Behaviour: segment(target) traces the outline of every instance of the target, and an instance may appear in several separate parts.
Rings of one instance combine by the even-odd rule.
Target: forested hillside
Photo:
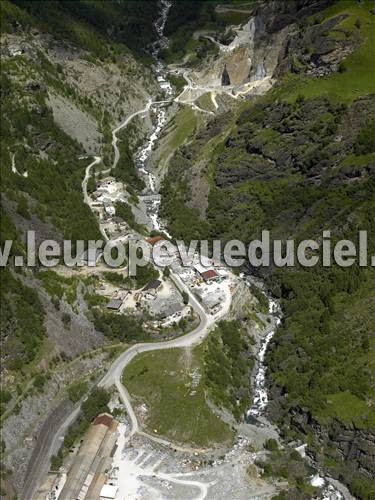
[[[141,64],[134,59],[131,50],[136,47],[135,56],[144,59],[146,46],[153,40],[154,35],[151,29],[155,6],[155,2],[108,2],[75,2],[53,1],[49,2],[5,1],[1,4],[3,48],[1,82],[2,115],[1,148],[2,207],[2,233],[15,230],[14,223],[23,226],[19,237],[22,241],[24,228],[37,229],[41,234],[74,240],[100,238],[97,222],[88,206],[83,201],[81,184],[88,161],[80,158],[91,152],[102,152],[107,160],[105,140],[108,136],[110,124],[116,123],[118,114],[113,106],[115,101],[107,94],[108,102],[101,100],[102,82],[96,87],[82,85],[82,78],[98,78],[99,72],[106,69],[122,76],[116,97],[121,115],[133,93],[140,93],[137,87],[128,92],[127,80],[138,72],[146,73]],[[90,146],[78,142],[72,133],[66,133],[65,121],[69,118],[56,116],[61,104],[54,104],[57,99],[70,104],[79,118],[82,114],[88,122],[96,128]],[[26,346],[28,360],[32,359],[43,335],[43,329],[37,329],[32,348]],[[17,298],[17,287],[4,286],[3,293],[17,303],[26,301]],[[11,342],[11,318],[3,317],[5,337]],[[5,270],[8,285],[17,282]],[[19,365],[23,358],[17,355],[16,360]],[[77,70],[83,75],[77,78]]]
[[[156,84],[148,65],[150,57],[146,49],[156,39],[153,24],[156,13],[156,2],[38,1],[4,1],[1,5],[1,245],[7,240],[14,240],[10,256],[25,254],[25,235],[27,230],[36,230],[36,242],[51,238],[57,241],[101,238],[97,220],[83,199],[82,184],[86,167],[95,155],[103,157],[98,169],[109,168],[112,160],[111,129],[140,103],[144,104],[156,90]],[[82,311],[86,306],[80,294],[84,294],[88,304],[92,298],[88,291],[90,279],[84,283],[74,278],[52,280],[53,273],[40,275],[37,269],[16,269],[11,262],[9,266],[1,269],[1,361],[2,369],[1,414],[4,437],[2,444],[2,480],[7,477],[7,466],[21,479],[24,475],[32,448],[25,447],[24,437],[30,432],[30,424],[36,431],[43,422],[40,416],[41,405],[46,417],[56,409],[57,402],[68,408],[69,404],[61,391],[59,370],[73,359],[104,343],[93,322],[82,318]],[[62,371],[68,385],[71,377],[78,377],[74,370]],[[9,492],[14,491],[8,482]]]
[[[72,2],[68,0],[53,0],[46,2],[42,0],[15,0],[11,2],[6,0],[2,8],[2,32],[7,31],[12,32],[21,25],[24,29],[34,27],[61,39],[74,42],[80,48],[90,51],[93,56],[103,59],[119,55],[125,47],[131,50],[139,57],[146,57],[146,47],[155,39],[155,34],[151,26],[156,14],[157,5],[155,0],[104,2],[92,0],[80,0]]]
[[[369,255],[374,254],[375,169],[375,98],[373,49],[375,33],[375,19],[371,2],[337,2],[332,6],[313,15],[299,17],[295,30],[288,39],[276,70],[278,81],[272,91],[237,108],[237,113],[230,112],[212,120],[178,150],[168,168],[174,175],[164,179],[162,209],[173,234],[188,241],[195,238],[250,241],[259,238],[262,229],[271,230],[271,239],[321,239],[323,230],[331,230],[332,245],[340,239],[358,240],[358,230],[367,230],[369,234]],[[284,317],[282,325],[277,332],[268,356],[272,398],[270,414],[283,428],[287,437],[306,439],[335,474],[349,483],[354,494],[369,499],[373,493],[371,478],[375,466],[371,452],[375,427],[373,361],[375,356],[374,307],[374,271],[356,264],[350,267],[279,268],[271,264],[271,268],[252,271],[262,274],[273,294],[281,300]],[[208,187],[207,200],[197,199],[197,175]],[[352,443],[350,447],[345,443],[349,435]]]

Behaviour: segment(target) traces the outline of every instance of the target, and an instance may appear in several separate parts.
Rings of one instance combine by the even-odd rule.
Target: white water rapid
[[[164,35],[165,25],[172,2],[168,0],[160,0],[161,8],[159,17],[155,21],[154,26],[159,38],[152,46],[151,52],[154,59],[154,70],[157,76],[157,80],[161,89],[164,94],[164,100],[153,106],[155,113],[155,126],[150,136],[135,155],[135,163],[145,180],[147,188],[147,192],[143,199],[147,208],[147,213],[152,222],[154,230],[163,231],[169,238],[170,236],[159,216],[160,200],[160,194],[158,193],[155,175],[148,169],[148,163],[153,149],[167,120],[167,115],[165,107],[168,103],[172,102],[174,95],[174,90],[167,78],[167,69],[160,57],[160,50],[168,46],[168,40]]]

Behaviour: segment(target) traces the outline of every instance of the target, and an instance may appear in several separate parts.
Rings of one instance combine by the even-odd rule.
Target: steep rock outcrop
[[[221,78],[221,82],[222,86],[227,86],[231,84],[231,83],[228,71],[226,65],[225,65],[223,70]]]
[[[375,473],[375,433],[357,428],[355,423],[345,423],[341,420],[334,418],[330,423],[323,423],[315,418],[308,409],[296,405],[290,412],[290,424],[306,437],[313,431],[315,442],[315,450],[325,450],[336,464],[330,471],[333,477],[340,479],[343,474],[348,474],[344,482],[350,482],[357,473],[359,471],[370,479],[374,477]],[[315,451],[314,454],[318,461],[323,461],[324,455],[319,451]]]
[[[289,35],[285,40],[283,49],[280,52],[280,58],[274,76],[279,77],[290,71],[297,73],[305,73],[312,76],[321,76],[329,74],[338,69],[341,61],[351,52],[352,52],[359,42],[359,35],[354,30],[352,38],[334,38],[328,35],[333,29],[343,34],[347,33],[337,25],[346,18],[342,15],[328,20],[320,24],[316,24],[294,32]]]
[[[261,2],[253,12],[258,19],[257,31],[261,34],[262,30],[266,35],[271,35],[296,22],[306,16],[309,16],[324,9],[333,4],[336,0],[295,0],[291,1],[287,0],[273,0]]]
[[[249,81],[254,81],[274,74],[280,59],[284,58],[285,46],[295,23],[306,15],[310,15],[324,8],[333,3],[333,0],[319,0],[312,2],[308,0],[284,1],[275,1],[261,2],[254,11],[253,48],[253,53],[251,66],[249,74]]]

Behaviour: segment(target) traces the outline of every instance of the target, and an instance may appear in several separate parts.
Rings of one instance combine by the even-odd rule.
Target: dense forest
[[[237,419],[241,417],[246,409],[251,405],[251,375],[254,365],[254,359],[252,353],[251,347],[253,340],[248,334],[244,326],[238,321],[220,321],[213,334],[208,339],[204,356],[204,360],[206,384],[209,389],[212,400],[220,407],[224,407],[230,410]]]
[[[74,2],[67,0],[15,0],[11,3],[7,2],[2,6],[2,32],[15,30],[18,22],[24,28],[37,27],[46,32],[53,32],[56,37],[71,41],[81,48],[89,50],[94,56],[105,58],[127,47],[141,58],[148,57],[145,49],[155,38],[155,32],[150,28],[157,12],[157,1],[153,0],[104,2],[95,0],[79,0]]]

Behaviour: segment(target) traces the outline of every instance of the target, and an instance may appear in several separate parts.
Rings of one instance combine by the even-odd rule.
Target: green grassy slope
[[[136,402],[145,403],[148,409],[145,423],[148,431],[175,441],[203,447],[207,447],[216,443],[223,443],[232,439],[232,433],[228,426],[212,413],[205,400],[205,387],[202,380],[202,366],[199,352],[202,348],[195,348],[192,352],[179,349],[175,349],[144,354],[137,357],[126,369],[123,376],[123,381],[132,396],[136,398]]]
[[[357,96],[374,92],[375,56],[375,16],[369,12],[375,7],[372,1],[359,2],[347,0],[341,0],[326,10],[317,18],[322,22],[339,15],[345,16],[343,20],[335,26],[335,31],[330,33],[333,36],[343,30],[347,39],[359,38],[359,47],[345,59],[342,67],[343,71],[321,78],[306,78],[299,76],[289,76],[286,80],[285,85],[280,94],[292,103],[300,94],[306,97],[325,96],[346,102],[352,102]]]

